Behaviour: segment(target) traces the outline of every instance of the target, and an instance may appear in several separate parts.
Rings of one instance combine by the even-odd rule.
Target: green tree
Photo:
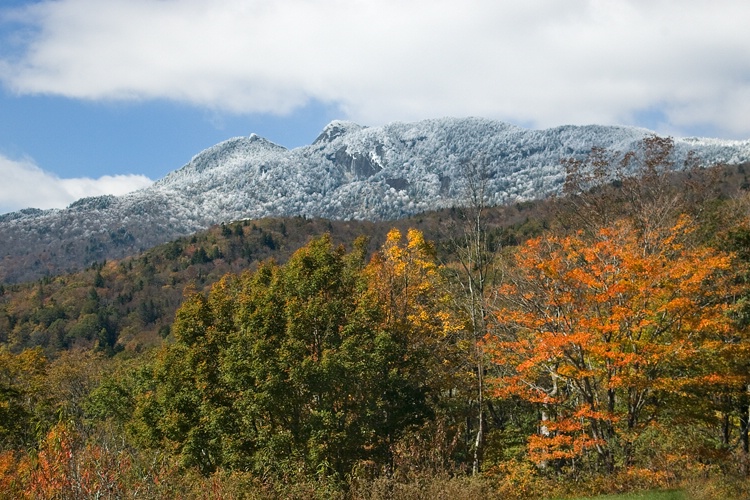
[[[28,349],[17,355],[12,353],[5,346],[0,346],[0,449],[5,450],[18,447],[31,445],[43,434],[46,423],[44,417],[49,405],[45,393],[45,381],[48,362],[40,348]]]
[[[264,264],[254,273],[226,277],[213,286],[209,295],[191,294],[179,310],[173,328],[174,342],[163,349],[154,365],[152,387],[137,397],[133,429],[142,441],[153,446],[167,446],[187,465],[197,465],[205,474],[221,466],[284,474],[300,469],[343,477],[359,459],[388,464],[392,444],[407,430],[430,417],[426,366],[430,357],[427,341],[414,342],[424,330],[423,326],[439,321],[426,315],[427,289],[419,292],[420,301],[402,304],[399,292],[393,294],[395,303],[380,301],[382,265],[389,257],[365,266],[362,242],[348,255],[342,247],[334,248],[328,235],[314,240],[294,254],[286,265]],[[409,253],[419,255],[415,243]]]

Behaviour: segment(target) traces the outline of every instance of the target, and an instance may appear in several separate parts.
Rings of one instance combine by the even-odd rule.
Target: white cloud
[[[29,160],[12,160],[0,155],[0,214],[26,208],[63,208],[79,198],[109,194],[120,195],[149,186],[153,182],[143,175],[127,175],[105,176],[97,179],[85,178],[62,179],[41,169]]]
[[[676,131],[699,127],[733,137],[749,137],[750,49],[750,4],[744,0],[632,0],[610,1],[584,0],[463,0],[222,0],[62,0],[42,1],[13,16],[34,29],[29,40],[14,57],[0,61],[0,78],[18,93],[49,93],[84,99],[170,99],[237,113],[266,112],[283,114],[313,99],[340,106],[348,118],[369,124],[447,115],[479,115],[543,127],[567,123],[633,123],[646,110],[659,110],[666,127]]]

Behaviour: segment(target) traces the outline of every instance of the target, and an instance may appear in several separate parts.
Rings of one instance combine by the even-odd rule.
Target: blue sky
[[[733,139],[750,139],[750,29],[750,4],[744,0],[567,0],[462,0],[221,0],[3,0],[0,15],[0,213],[27,207],[63,207],[80,197],[107,193],[120,194],[146,185],[182,165],[201,150],[229,137],[256,133],[288,148],[309,144],[331,119],[350,119],[367,126],[445,116],[483,116],[534,128],[589,123],[634,125],[677,136],[700,135]]]
[[[0,154],[13,158],[31,155],[39,165],[62,176],[96,177],[105,173],[142,173],[157,179],[187,162],[197,152],[230,137],[256,133],[286,147],[291,148],[311,143],[326,124],[339,115],[319,103],[311,103],[285,116],[266,114],[230,114],[163,100],[131,103],[116,103],[81,101],[58,96],[16,96],[4,89],[0,99]]]

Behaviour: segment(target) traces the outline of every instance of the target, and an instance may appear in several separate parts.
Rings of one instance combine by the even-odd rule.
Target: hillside
[[[436,244],[443,259],[449,256],[450,241],[463,230],[462,212],[451,209],[393,221],[339,221],[322,219],[274,218],[217,225],[207,230],[160,245],[133,257],[96,263],[80,271],[22,284],[0,285],[0,342],[15,351],[36,346],[42,347],[49,355],[74,347],[97,348],[110,353],[125,349],[135,351],[156,344],[166,335],[187,289],[206,290],[227,272],[239,273],[256,267],[259,262],[270,259],[283,263],[296,250],[308,243],[310,239],[328,233],[336,243],[350,245],[359,235],[369,238],[369,250],[373,251],[382,245],[389,230],[395,227],[404,232],[409,228],[417,228]],[[495,208],[487,212],[486,217],[497,245],[513,244],[539,232],[543,226],[549,225],[552,211],[549,203],[539,202]]]
[[[159,343],[167,333],[187,289],[206,290],[226,273],[242,273],[269,259],[282,263],[313,238],[328,233],[336,244],[350,245],[359,235],[369,238],[369,251],[373,252],[383,244],[390,229],[396,228],[405,233],[410,228],[417,228],[434,244],[440,261],[447,262],[453,259],[453,244],[461,238],[466,227],[465,212],[451,208],[392,221],[342,221],[297,217],[264,219],[223,224],[157,246],[140,254],[120,260],[99,261],[78,272],[43,278],[34,282],[0,285],[0,342],[15,351],[39,345],[50,355],[72,347],[94,347],[110,353],[124,349],[135,351]],[[564,197],[493,207],[484,213],[491,246],[497,249],[516,245],[552,227],[581,223],[574,207]],[[721,206],[721,200],[735,198],[749,187],[745,172],[747,165],[671,174],[674,183],[685,197],[690,191],[696,206]],[[608,186],[602,193],[611,203],[609,210],[614,214],[627,209],[616,187]],[[704,213],[706,231],[713,231],[709,211]]]
[[[337,220],[393,220],[427,211],[461,205],[466,198],[467,171],[479,168],[488,181],[487,204],[496,205],[539,199],[560,192],[564,177],[563,159],[584,157],[594,146],[618,152],[633,151],[650,131],[635,128],[592,126],[530,130],[487,119],[445,119],[367,128],[349,122],[333,121],[311,145],[288,150],[255,135],[231,139],[199,153],[187,164],[146,189],[120,197],[109,196],[82,199],[61,210],[25,210],[0,217],[0,282],[13,283],[74,271],[103,260],[121,258],[222,222],[269,217],[319,217]],[[750,142],[692,139],[675,139],[675,163],[679,168],[689,157],[706,165],[750,161]]]

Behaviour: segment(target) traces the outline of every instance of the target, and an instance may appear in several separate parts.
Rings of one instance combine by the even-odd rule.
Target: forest
[[[384,226],[299,220],[241,221],[161,246],[136,257],[97,264],[81,272],[0,287],[0,498],[434,498],[569,498],[645,490],[680,490],[690,499],[750,498],[750,196],[743,167],[675,165],[671,139],[649,136],[638,150],[621,156],[596,148],[584,159],[566,161],[567,177],[562,195],[544,202],[498,208],[486,206],[488,183],[480,162],[467,166],[466,206]]]

